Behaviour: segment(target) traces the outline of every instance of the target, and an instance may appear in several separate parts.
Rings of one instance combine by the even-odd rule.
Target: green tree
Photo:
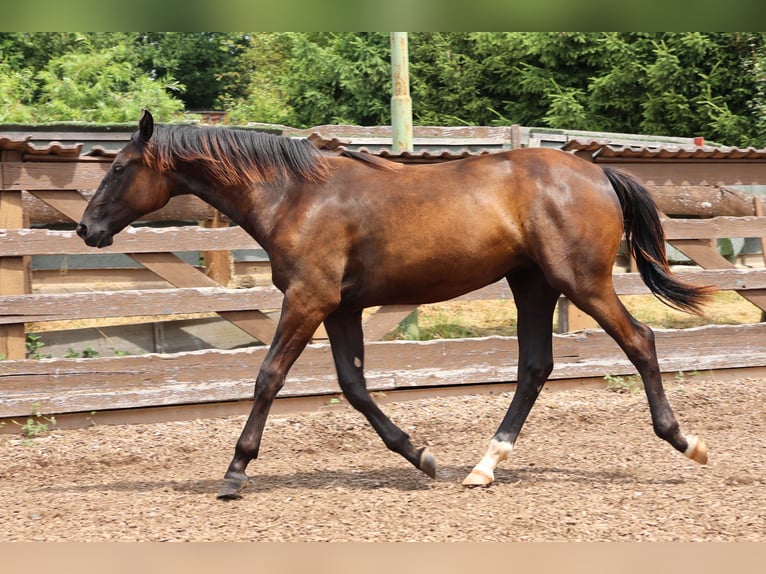
[[[83,36],[77,33],[42,33],[20,32],[0,32],[0,60],[10,69],[16,71],[27,70],[35,73],[45,68],[50,59],[76,49]]]
[[[6,64],[0,62],[0,123],[29,123],[34,121],[34,115],[32,107],[35,84],[32,72],[28,70],[14,71]]]
[[[640,32],[584,33],[580,32],[410,33],[410,65],[414,120],[417,124],[458,125],[520,124],[528,126],[682,136],[700,136],[731,146],[766,146],[766,33]],[[179,111],[179,100],[187,109],[226,108],[235,122],[260,121],[306,127],[327,123],[386,124],[390,121],[390,36],[386,33],[102,33],[0,33],[1,121],[29,118],[53,120],[114,117],[120,108],[132,122],[137,105],[149,105],[171,116]]]
[[[492,93],[492,86],[484,82],[488,75],[485,65],[477,55],[470,35],[463,33],[421,33],[410,35],[409,41],[411,84],[414,121],[420,125],[434,125],[489,124],[499,119],[497,109],[497,102]]]
[[[244,124],[248,122],[259,122],[290,125],[294,123],[294,111],[288,100],[284,79],[289,72],[288,67],[292,55],[295,33],[257,33],[250,36],[248,48],[242,54],[242,64],[239,70],[230,71],[228,75],[228,86],[237,86],[235,91],[228,90],[221,96],[223,109],[227,110],[230,122],[236,124]]]
[[[107,49],[68,53],[51,60],[45,69],[38,74],[40,82],[40,95],[38,103],[33,106],[37,121],[41,122],[62,120],[96,122],[132,122],[138,117],[142,108],[151,109],[159,118],[167,120],[179,116],[183,110],[183,102],[169,94],[168,90],[180,91],[184,88],[169,77],[158,80],[152,80],[131,62],[130,53],[123,44]]]
[[[764,145],[764,124],[763,33],[525,33],[515,32],[444,35],[412,35],[414,84],[419,102],[412,105],[420,110],[418,121],[424,118],[441,123],[509,123],[565,129],[643,133],[683,136],[699,135],[730,145]],[[418,41],[425,41],[426,47],[418,47]]]
[[[153,32],[140,35],[136,38],[136,51],[141,61],[140,66],[153,78],[172,77],[187,88],[180,96],[189,110],[200,110],[221,109],[226,98],[244,98],[246,86],[240,82],[245,62],[241,57],[249,44],[249,37],[244,34],[209,32],[182,33],[178,32]]]
[[[293,111],[294,120],[297,124],[308,126],[324,123],[354,123],[362,125],[376,125],[390,123],[390,35],[383,33],[367,33],[361,34],[342,33],[338,34],[295,34],[287,75],[284,80],[283,88]]]
[[[297,127],[307,127],[327,123],[348,123],[364,125],[377,125],[390,123],[390,36],[384,33],[281,33],[252,35],[250,48],[244,56],[252,73],[247,96],[238,102],[230,97],[231,117],[239,121],[262,121],[287,124]]]

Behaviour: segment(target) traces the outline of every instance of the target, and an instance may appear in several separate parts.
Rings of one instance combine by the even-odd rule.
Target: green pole
[[[408,37],[406,32],[391,32],[392,93],[391,103],[392,141],[392,152],[397,153],[405,151],[413,152],[412,119],[412,104],[409,86]],[[410,339],[420,339],[417,309],[399,324]]]
[[[412,104],[409,85],[408,46],[408,37],[406,32],[391,32],[392,87],[391,111],[392,123],[392,151],[395,153],[403,151],[413,151],[412,134]]]

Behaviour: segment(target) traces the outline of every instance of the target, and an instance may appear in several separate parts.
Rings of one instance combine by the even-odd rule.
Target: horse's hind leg
[[[362,315],[361,311],[353,311],[349,312],[338,310],[325,319],[325,327],[330,341],[340,386],[349,403],[364,415],[389,449],[400,454],[415,466],[433,478],[435,477],[435,462],[433,456],[424,448],[416,449],[412,444],[407,434],[396,426],[379,408],[368,392],[363,374],[364,364],[363,333],[361,319]]]
[[[647,326],[637,321],[626,309],[614,291],[610,277],[606,277],[599,282],[593,282],[587,291],[573,291],[565,294],[581,309],[592,316],[620,346],[638,371],[642,378],[650,409],[655,434],[668,442],[676,449],[698,463],[705,464],[707,460],[707,448],[704,442],[696,436],[685,436],[681,431],[672,409],[665,394],[658,362],[653,331]]]
[[[488,451],[462,483],[467,486],[486,486],[494,481],[494,470],[499,462],[506,459],[512,449],[524,423],[553,367],[552,342],[552,322],[553,312],[560,293],[550,286],[538,268],[530,268],[508,276],[508,281],[513,292],[518,312],[518,335],[519,355],[518,378],[514,395],[509,408],[498,429],[491,440]]]

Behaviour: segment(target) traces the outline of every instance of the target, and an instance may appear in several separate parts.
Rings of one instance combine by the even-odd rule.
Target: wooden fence
[[[218,219],[212,209],[191,197],[174,198],[167,207],[148,218],[152,221],[198,220],[202,226],[129,228],[117,237],[114,245],[97,253],[124,253],[162,280],[162,287],[120,290],[83,290],[73,293],[33,292],[29,261],[32,256],[93,254],[71,229],[59,230],[39,226],[62,221],[62,216],[78,222],[89,198],[109,165],[111,157],[26,153],[23,145],[2,150],[0,200],[0,352],[7,358],[0,363],[0,420],[26,416],[34,411],[55,414],[248,400],[252,395],[254,377],[267,348],[263,345],[234,350],[213,350],[136,356],[27,360],[25,324],[113,317],[216,313],[266,345],[273,338],[275,323],[271,313],[281,305],[281,294],[271,285],[240,289],[227,288],[225,272],[219,282],[208,273],[216,253],[257,247],[250,236]],[[371,391],[418,387],[515,381],[517,350],[513,336],[422,342],[380,340],[416,308],[408,305],[377,308],[365,321],[367,375]],[[765,237],[766,216],[752,215],[742,217],[722,216],[705,219],[671,219],[664,222],[669,242],[703,268],[685,273],[687,280],[738,292],[766,311],[766,269],[738,269],[711,246],[711,240],[721,237]],[[747,325],[657,331],[657,344],[663,372],[766,366],[766,322]],[[613,341],[598,329],[554,335],[555,368],[552,379],[627,374],[635,371]],[[334,369],[328,344],[317,342],[309,346],[294,367],[280,396],[303,396],[337,392]],[[635,272],[615,275],[617,292],[624,295],[649,293]],[[467,295],[461,299],[511,299],[510,290],[501,282]],[[186,251],[203,251],[208,266],[190,265],[176,255]]]

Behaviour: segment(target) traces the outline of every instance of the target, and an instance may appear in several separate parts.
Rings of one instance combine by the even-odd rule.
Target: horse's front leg
[[[247,421],[237,442],[234,456],[228,468],[217,496],[218,499],[236,499],[241,497],[240,492],[247,485],[248,479],[245,470],[250,461],[257,458],[264,428],[270,408],[277,394],[282,387],[289,369],[307,345],[325,315],[320,309],[292,301],[288,294],[283,301],[282,311],[275,337],[258,373],[255,386],[253,405]]]

